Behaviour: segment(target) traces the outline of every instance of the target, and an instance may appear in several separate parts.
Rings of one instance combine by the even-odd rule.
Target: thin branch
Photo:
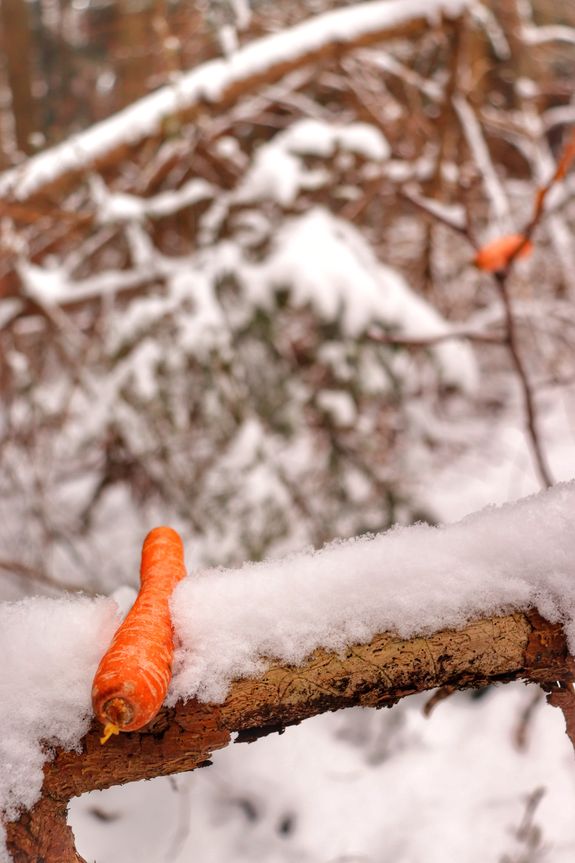
[[[64,592],[77,592],[81,590],[84,594],[95,595],[93,592],[81,585],[68,582],[61,581],[52,577],[46,572],[39,570],[17,561],[5,559],[0,559],[0,570],[4,571],[9,575],[21,579],[32,581],[63,593]]]
[[[435,81],[423,77],[395,58],[392,54],[382,51],[373,51],[366,49],[358,53],[359,60],[370,64],[376,68],[395,76],[400,79],[402,83],[406,83],[419,90],[430,99],[439,103],[443,97],[443,87]]]
[[[494,333],[469,330],[453,330],[431,336],[412,337],[390,334],[372,327],[366,334],[369,339],[385,345],[410,349],[422,349],[429,348],[447,341],[460,339],[485,344],[492,344],[501,345],[506,343],[505,337]]]
[[[544,487],[551,487],[554,482],[551,472],[546,460],[538,428],[534,398],[527,371],[522,359],[519,347],[516,324],[507,282],[508,270],[492,274],[495,278],[504,309],[506,332],[505,339],[513,366],[517,374],[521,389],[524,403],[526,424],[529,439],[539,479]]]
[[[547,196],[556,183],[564,179],[575,157],[575,129],[573,129],[563,149],[554,171],[548,182],[537,191],[534,203],[533,213],[530,221],[522,233],[525,238],[525,242],[527,242],[540,222],[544,212],[544,206]],[[518,249],[515,253],[514,258],[520,253],[521,249]]]
[[[426,214],[430,216],[437,222],[441,223],[455,232],[460,234],[469,240],[469,227],[464,209],[458,204],[447,205],[435,199],[422,196],[414,192],[406,190],[399,190],[398,195]]]

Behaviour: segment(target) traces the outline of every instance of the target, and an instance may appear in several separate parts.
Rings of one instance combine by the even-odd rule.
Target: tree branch
[[[427,0],[426,4],[404,0],[380,0],[380,2],[366,2],[319,15],[292,28],[249,43],[229,58],[212,60],[183,75],[172,85],[164,87],[134,103],[126,109],[67,141],[28,160],[22,165],[0,175],[0,196],[22,201],[67,187],[88,171],[100,171],[126,158],[146,140],[162,134],[167,123],[176,120],[181,124],[195,120],[201,113],[219,113],[251,92],[276,82],[295,70],[313,63],[322,63],[356,48],[414,34],[429,27],[429,20],[438,15],[461,13],[468,5],[468,0]]]
[[[561,627],[547,622],[534,612],[485,619],[469,623],[464,629],[405,640],[390,634],[377,635],[369,644],[351,646],[339,655],[318,649],[301,667],[274,666],[258,678],[235,681],[223,705],[211,705],[190,701],[165,710],[142,732],[118,735],[102,747],[99,742],[101,730],[95,723],[82,742],[81,752],[58,751],[53,761],[45,766],[42,798],[32,811],[24,813],[18,821],[7,824],[8,846],[15,863],[81,863],[65,819],[67,802],[72,796],[122,783],[194,769],[209,762],[210,753],[229,744],[235,732],[237,742],[250,741],[320,713],[358,705],[374,707],[391,706],[406,695],[438,687],[461,689],[520,679],[539,683],[552,693],[549,700],[571,712],[569,729],[575,746],[571,690],[566,683],[557,690],[556,681],[570,681],[575,671]]]
[[[526,428],[532,452],[537,473],[542,486],[548,488],[553,485],[553,478],[546,459],[538,428],[535,401],[528,375],[519,347],[515,320],[507,282],[509,270],[493,273],[504,309],[506,330],[505,342],[520,385],[524,404]]]

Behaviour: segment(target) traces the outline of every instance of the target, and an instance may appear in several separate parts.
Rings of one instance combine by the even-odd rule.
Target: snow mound
[[[92,599],[74,596],[66,599],[30,598],[14,603],[0,604],[0,638],[2,661],[0,676],[0,811],[7,820],[15,819],[22,807],[31,808],[39,798],[43,779],[43,766],[53,746],[74,749],[88,729],[91,719],[91,684],[99,659],[108,645],[117,626],[116,605],[113,600],[104,598]],[[0,835],[0,862],[6,863],[9,859]]]
[[[575,652],[575,530],[575,480],[513,504],[488,508],[453,525],[434,527],[422,524],[394,529],[380,535],[332,544],[323,549],[230,570],[209,570],[190,575],[179,584],[172,599],[172,612],[178,645],[169,703],[195,696],[205,701],[222,702],[232,680],[261,673],[270,661],[300,664],[317,647],[340,651],[351,643],[368,642],[377,632],[392,631],[405,638],[464,625],[470,619],[536,607],[546,619],[564,624],[571,652]],[[110,598],[35,598],[0,605],[0,648],[3,659],[0,676],[0,812],[5,820],[16,818],[22,807],[31,808],[40,796],[44,764],[55,747],[75,749],[88,729],[91,718],[90,689],[96,667],[120,620],[119,606],[124,613],[134,596],[123,591]],[[0,863],[9,861],[0,824]]]
[[[317,647],[338,651],[353,643],[367,642],[378,632],[390,631],[407,638],[444,629],[463,627],[470,619],[536,607],[547,620],[564,622],[571,652],[575,652],[575,532],[572,525],[575,508],[575,481],[513,504],[489,508],[453,525],[438,528],[423,524],[394,529],[384,534],[331,544],[320,551],[245,566],[238,570],[215,569],[193,574],[179,584],[172,599],[172,614],[179,644],[169,702],[196,696],[205,701],[223,701],[232,680],[258,674],[271,662],[299,664]]]

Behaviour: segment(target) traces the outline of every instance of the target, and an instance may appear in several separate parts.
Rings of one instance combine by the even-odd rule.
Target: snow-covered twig
[[[535,45],[539,45],[557,41],[569,43],[575,45],[575,28],[564,25],[548,25],[546,26],[531,26],[522,28],[522,36],[524,41],[528,44]]]
[[[505,61],[509,59],[511,55],[509,43],[504,31],[492,10],[485,4],[481,2],[471,4],[470,13],[474,20],[481,26],[489,40],[495,54],[498,60]]]
[[[542,115],[541,120],[546,133],[560,125],[570,125],[575,124],[575,103],[572,102],[565,105],[560,105],[548,108]]]
[[[96,220],[101,224],[137,221],[142,221],[146,219],[160,219],[177,213],[184,209],[201,201],[215,197],[220,191],[217,187],[200,178],[192,178],[179,189],[174,191],[166,191],[149,198],[145,198],[135,195],[108,191],[101,181],[90,184],[97,207]]]

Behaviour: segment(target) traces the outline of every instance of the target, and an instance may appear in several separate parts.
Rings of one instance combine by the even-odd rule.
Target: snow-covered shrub
[[[442,337],[450,327],[397,271],[380,262],[358,227],[334,213],[333,200],[346,195],[389,156],[389,146],[375,126],[301,120],[256,148],[234,189],[217,192],[198,179],[149,199],[111,192],[100,180],[91,180],[91,194],[98,208],[99,232],[118,231],[129,249],[130,266],[115,270],[101,264],[86,273],[86,255],[77,249],[38,264],[21,259],[19,272],[25,292],[44,312],[45,320],[10,349],[12,400],[6,415],[4,458],[21,464],[5,482],[3,498],[9,511],[18,499],[19,519],[13,536],[34,535],[33,547],[49,548],[49,562],[32,557],[27,563],[41,569],[56,567],[74,582],[76,568],[87,568],[93,587],[110,586],[122,565],[121,557],[100,573],[93,563],[93,550],[108,555],[102,536],[122,522],[141,532],[142,522],[175,520],[191,540],[198,562],[233,563],[345,535],[378,530],[421,514],[409,481],[411,452],[428,434],[423,417],[447,392],[473,390],[478,373],[470,347],[452,339],[414,354],[385,338]],[[155,221],[199,206],[194,251],[178,256],[167,254],[168,235],[154,236]],[[423,405],[419,421],[405,410],[407,397]],[[48,325],[56,336],[46,350],[39,346]],[[60,306],[81,299],[82,310],[68,314]],[[234,143],[224,139],[218,147],[230,153]],[[88,304],[95,298],[101,307],[95,315]],[[105,300],[121,289],[118,301]]]

